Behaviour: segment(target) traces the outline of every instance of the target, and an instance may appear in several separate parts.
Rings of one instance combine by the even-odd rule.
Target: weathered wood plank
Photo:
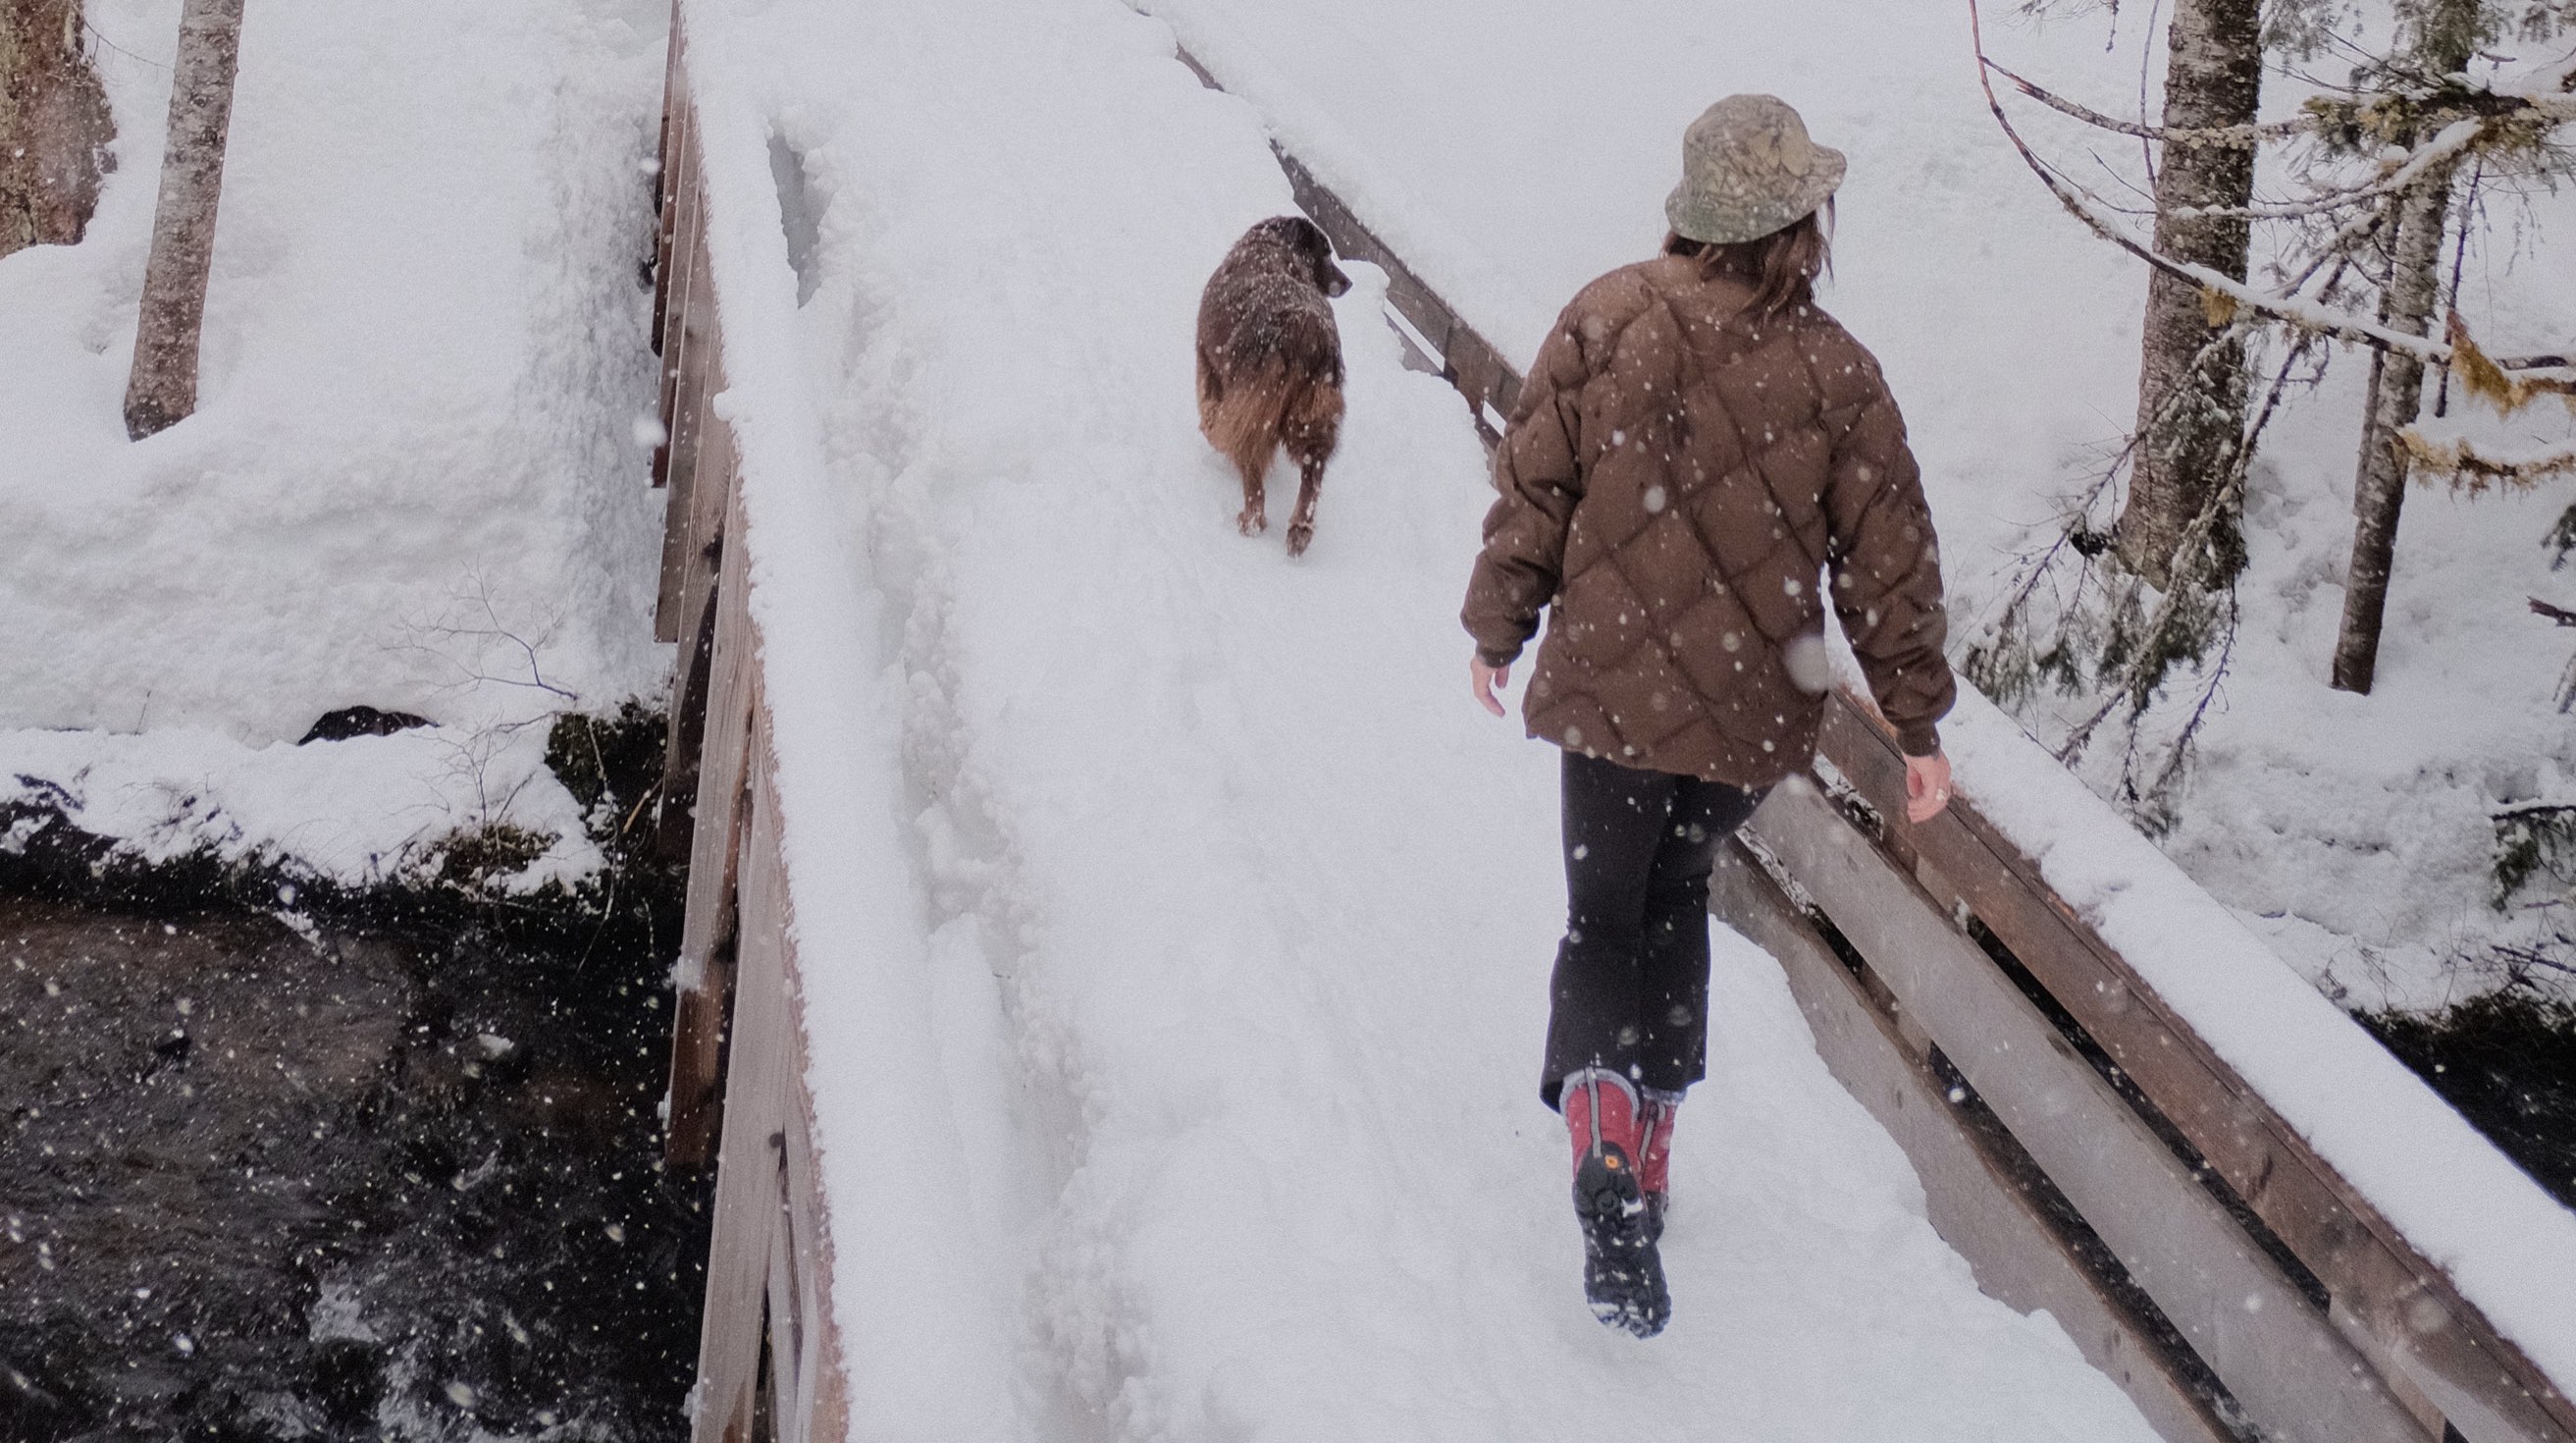
[[[678,413],[678,385],[687,347],[683,321],[688,292],[697,273],[697,249],[704,236],[697,201],[700,195],[699,172],[703,163],[693,101],[685,91],[670,101],[671,150],[663,181],[662,226],[669,239],[660,252],[655,339],[662,362],[659,412],[664,434],[654,454],[652,481],[657,488],[668,484]]]
[[[801,1401],[801,1436],[815,1443],[840,1443],[847,1433],[846,1359],[831,1302],[835,1285],[834,1251],[828,1226],[829,1210],[814,1141],[814,1098],[801,1084],[789,1106],[792,1120],[788,1204],[796,1235],[803,1243],[802,1257],[811,1314],[803,1341],[803,1376],[808,1382]],[[797,1076],[801,1082],[810,1059],[800,1004],[793,1011],[798,1021]],[[801,997],[797,956],[790,950],[789,987],[791,997]]]
[[[698,762],[714,680],[712,657],[717,573],[722,561],[724,516],[738,490],[738,467],[731,426],[709,413],[699,424],[699,459],[688,469],[688,480],[671,491],[674,501],[686,496],[688,507],[677,556],[682,617],[673,700],[667,723],[658,845],[663,856],[675,859],[689,855],[697,795]],[[712,360],[703,369],[717,372],[698,389],[710,399],[723,385],[720,363]]]
[[[788,1072],[790,1019],[785,981],[788,909],[776,801],[764,739],[755,735],[751,775],[751,814],[742,860],[737,995],[734,1011],[734,1044],[730,1051],[696,1382],[692,1397],[692,1443],[723,1443],[737,1427],[746,1427],[757,1378],[770,1246],[779,1221],[780,1129],[790,1089],[802,1083]]]
[[[722,362],[713,345],[709,345],[703,380],[698,387],[703,411],[697,422],[698,456],[688,490],[689,503],[680,557],[680,618],[684,628],[678,638],[684,655],[694,653],[706,639],[702,629],[713,619],[708,607],[722,562],[726,518],[738,485],[738,458],[731,426],[712,414],[712,400],[726,385]]]
[[[1713,912],[1779,961],[1830,1070],[1904,1149],[1924,1187],[1928,1219],[1940,1235],[1968,1261],[1983,1291],[2021,1312],[2046,1309],[2065,1329],[2090,1363],[2118,1383],[2167,1443],[2235,1443],[2235,1438],[2106,1286],[2067,1248],[2012,1175],[1954,1115],[1939,1078],[1906,1044],[1824,942],[1741,850],[1730,848],[1720,861],[1711,892]]]
[[[666,333],[665,366],[672,374],[664,421],[667,440],[665,541],[656,611],[656,639],[678,641],[685,626],[682,600],[690,564],[689,539],[695,504],[694,481],[701,467],[707,399],[720,348],[704,238],[704,177],[694,174],[685,196],[675,261],[680,267],[673,326]]]
[[[831,1267],[824,1201],[814,1145],[811,1095],[800,1086],[784,1108],[781,1189],[783,1255],[790,1265],[786,1280],[792,1291],[784,1301],[773,1294],[772,1315],[792,1317],[794,1327],[772,1341],[781,1358],[781,1437],[801,1443],[839,1443],[843,1413],[838,1382],[840,1357],[830,1306]],[[793,1074],[801,1080],[809,1056],[801,1023],[802,1009],[791,1004]],[[791,1000],[801,992],[795,981],[796,960],[791,949],[787,985]]]
[[[710,665],[709,698],[698,773],[687,899],[678,958],[674,1036],[669,1075],[665,1162],[676,1171],[699,1171],[712,1160],[721,1103],[719,1067],[734,970],[732,940],[752,721],[758,701],[757,644],[748,610],[746,568],[738,565],[720,571]],[[735,487],[726,533],[740,535],[741,500]]]
[[[668,307],[676,206],[672,178],[678,150],[689,142],[677,133],[690,90],[685,60],[685,26],[675,22],[669,27],[664,101],[659,126],[655,167],[656,248],[655,287],[649,346],[658,357],[664,349],[664,325]],[[658,485],[660,449],[657,445],[655,476]]]
[[[2186,1167],[2037,1010],[1968,940],[1945,923],[1936,903],[1843,820],[1813,787],[1792,783],[1776,789],[1750,824],[1995,1110],[2019,1141],[2251,1415],[2271,1436],[2303,1443],[2424,1443],[2433,1435],[2380,1384],[2375,1372],[2194,1178]]]
[[[1923,827],[1902,821],[1902,760],[1891,735],[1856,703],[1838,694],[1828,707],[1820,751],[1920,857],[1917,873],[1947,916],[1961,903],[1993,932],[2334,1296],[2336,1324],[2402,1392],[2412,1391],[2475,1443],[2576,1443],[2576,1408],[2519,1349],[2500,1337],[2452,1283],[2184,1023],[2098,934],[2049,890],[2034,863],[1963,800]]]
[[[777,1138],[779,1159],[775,1181],[778,1224],[773,1229],[765,1278],[768,1377],[759,1381],[766,1385],[772,1438],[802,1443],[803,1352],[802,1341],[806,1326],[800,1296],[804,1288],[788,1204],[786,1141],[783,1133]]]

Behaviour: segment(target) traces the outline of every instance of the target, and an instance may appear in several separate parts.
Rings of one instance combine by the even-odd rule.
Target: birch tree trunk
[[[105,96],[82,43],[82,0],[0,0],[0,257],[35,244],[75,244],[82,238],[109,163],[106,147],[115,132]]]
[[[2409,355],[2375,353],[2355,482],[2356,525],[2348,569],[2345,605],[2331,672],[2333,687],[2366,695],[2372,688],[2396,537],[2408,471],[2408,459],[2396,436],[2419,416],[2424,365]],[[2446,224],[2452,169],[2444,165],[2401,198],[2385,319],[2392,329],[2423,335],[2438,294],[2438,266]]]
[[[2375,355],[2355,481],[2356,526],[2348,570],[2344,611],[2330,671],[2334,688],[2366,695],[2373,687],[2396,537],[2409,466],[2397,435],[2419,417],[2424,365],[2414,357],[2383,351]],[[2456,164],[2443,164],[2428,172],[2420,183],[2397,200],[2389,285],[2383,295],[2384,322],[2395,330],[2426,335],[2439,294],[2439,270]],[[2434,0],[2425,13],[2414,59],[2433,75],[2450,75],[2466,65],[2480,36],[2481,0]],[[2414,135],[2398,137],[2400,144],[2413,144]]]
[[[2120,557],[2133,572],[2159,586],[2171,585],[2170,562],[2183,534],[2223,481],[2241,443],[2247,403],[2246,359],[2241,344],[2228,343],[2203,356],[2214,330],[2198,286],[2157,270],[2149,279],[2132,484],[2118,528]],[[2251,125],[2258,114],[2263,63],[2259,0],[2179,0],[2170,26],[2163,126],[2184,131]],[[2160,253],[2243,279],[2247,273],[2250,223],[2242,218],[2185,217],[2189,208],[2245,207],[2251,198],[2256,151],[2250,142],[2191,143],[2177,137],[2164,143],[2154,191],[2158,214],[2153,245]],[[2232,519],[2223,519],[2213,538],[2224,576],[2232,575],[2242,548]]]
[[[136,349],[124,410],[130,438],[141,441],[192,414],[197,400],[199,344],[223,170],[244,0],[185,0],[168,123],[169,131],[139,318]]]

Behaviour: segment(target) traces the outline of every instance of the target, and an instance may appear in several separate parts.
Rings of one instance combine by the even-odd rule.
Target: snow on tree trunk
[[[0,0],[0,257],[34,244],[77,244],[94,209],[114,129],[105,94],[84,50],[81,0]]]
[[[2372,690],[2397,531],[2408,473],[2408,458],[2397,437],[2419,417],[2424,365],[2413,356],[2383,350],[2375,356],[2355,482],[2356,525],[2348,571],[2344,612],[2330,671],[2334,688],[2365,694]],[[2443,163],[2397,200],[2390,277],[2383,301],[2386,325],[2409,334],[2426,334],[2439,293],[2439,268],[2456,165]],[[2479,39],[2481,0],[2435,0],[2423,17],[2415,57],[2428,74],[2445,77],[2466,65]]]
[[[196,403],[199,343],[222,178],[244,0],[185,0],[169,116],[169,132],[138,324],[136,351],[124,407],[129,436],[139,441],[191,415]]]
[[[2169,584],[2169,563],[2184,532],[2221,484],[2241,442],[2248,393],[2242,344],[2230,343],[2201,354],[2214,337],[2210,313],[2197,286],[2158,270],[2150,276],[2139,392],[2138,429],[2131,490],[2118,528],[2121,558],[2135,573],[2159,585]],[[2180,0],[2171,23],[2163,125],[2176,131],[2248,126],[2257,118],[2263,63],[2259,0]],[[2189,143],[2178,137],[2165,143],[2155,185],[2157,252],[2241,279],[2247,274],[2250,224],[2242,218],[2184,216],[2186,208],[2245,207],[2251,198],[2255,153],[2251,143]],[[2227,558],[2240,550],[2232,522],[2216,529],[2212,543]]]

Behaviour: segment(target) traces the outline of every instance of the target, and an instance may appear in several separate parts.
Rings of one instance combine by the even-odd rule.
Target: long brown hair
[[[1750,309],[1761,315],[1773,315],[1790,306],[1811,304],[1815,279],[1830,272],[1832,199],[1824,206],[1788,226],[1751,241],[1711,245],[1668,232],[1663,248],[1663,254],[1698,257],[1704,276],[1730,275],[1755,282],[1755,293]]]

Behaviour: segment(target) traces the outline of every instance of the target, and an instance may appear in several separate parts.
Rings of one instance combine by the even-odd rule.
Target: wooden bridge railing
[[[774,735],[758,662],[763,640],[748,601],[747,567],[725,545],[744,536],[742,467],[733,424],[713,400],[726,390],[725,340],[709,246],[707,158],[688,75],[685,30],[675,5],[662,130],[655,344],[663,360],[663,445],[655,455],[655,483],[669,488],[656,633],[680,646],[664,781],[663,842],[690,857],[689,889],[678,963],[665,1162],[685,1172],[716,1165],[716,1199],[690,1429],[693,1443],[840,1439],[845,1431],[841,1355],[830,1309],[828,1210],[817,1167],[799,972],[775,781]],[[722,158],[767,174],[765,154]]]
[[[1836,697],[1822,742],[1825,776],[1779,790],[1752,819],[1716,890],[1715,910],[1781,960],[1836,1074],[1906,1145],[1923,1174],[1935,1222],[1972,1262],[1988,1291],[2022,1308],[2047,1307],[2171,1438],[2241,1436],[2246,1423],[2273,1439],[2569,1440],[2576,1420],[2562,1391],[2203,1039],[2120,954],[2044,883],[2037,867],[1968,801],[1919,828],[1902,821],[1902,762],[1891,736],[1862,704]]]
[[[1719,869],[1713,910],[1779,959],[1833,1071],[1906,1149],[1924,1183],[1931,1220],[1993,1295],[2021,1309],[2046,1308],[2167,1439],[2200,1443],[2255,1437],[2323,1443],[2576,1443],[2576,1411],[2564,1391],[2226,1061],[1969,801],[1920,828],[1902,822],[1901,759],[1867,704],[1833,699],[1814,777],[1778,788]],[[737,547],[744,533],[741,446],[713,399],[726,389],[724,329],[708,247],[706,155],[675,14],[663,130],[656,344],[663,358],[663,444],[654,469],[669,498],[657,631],[680,646],[665,785],[665,843],[691,857],[668,1104],[670,1165],[719,1170],[693,1420],[697,1443],[840,1438],[845,1410],[803,1019],[760,637]],[[1298,202],[1344,253],[1388,270],[1391,297],[1488,435],[1520,384],[1511,366],[1297,157],[1278,150]],[[763,155],[721,158],[766,173]]]

